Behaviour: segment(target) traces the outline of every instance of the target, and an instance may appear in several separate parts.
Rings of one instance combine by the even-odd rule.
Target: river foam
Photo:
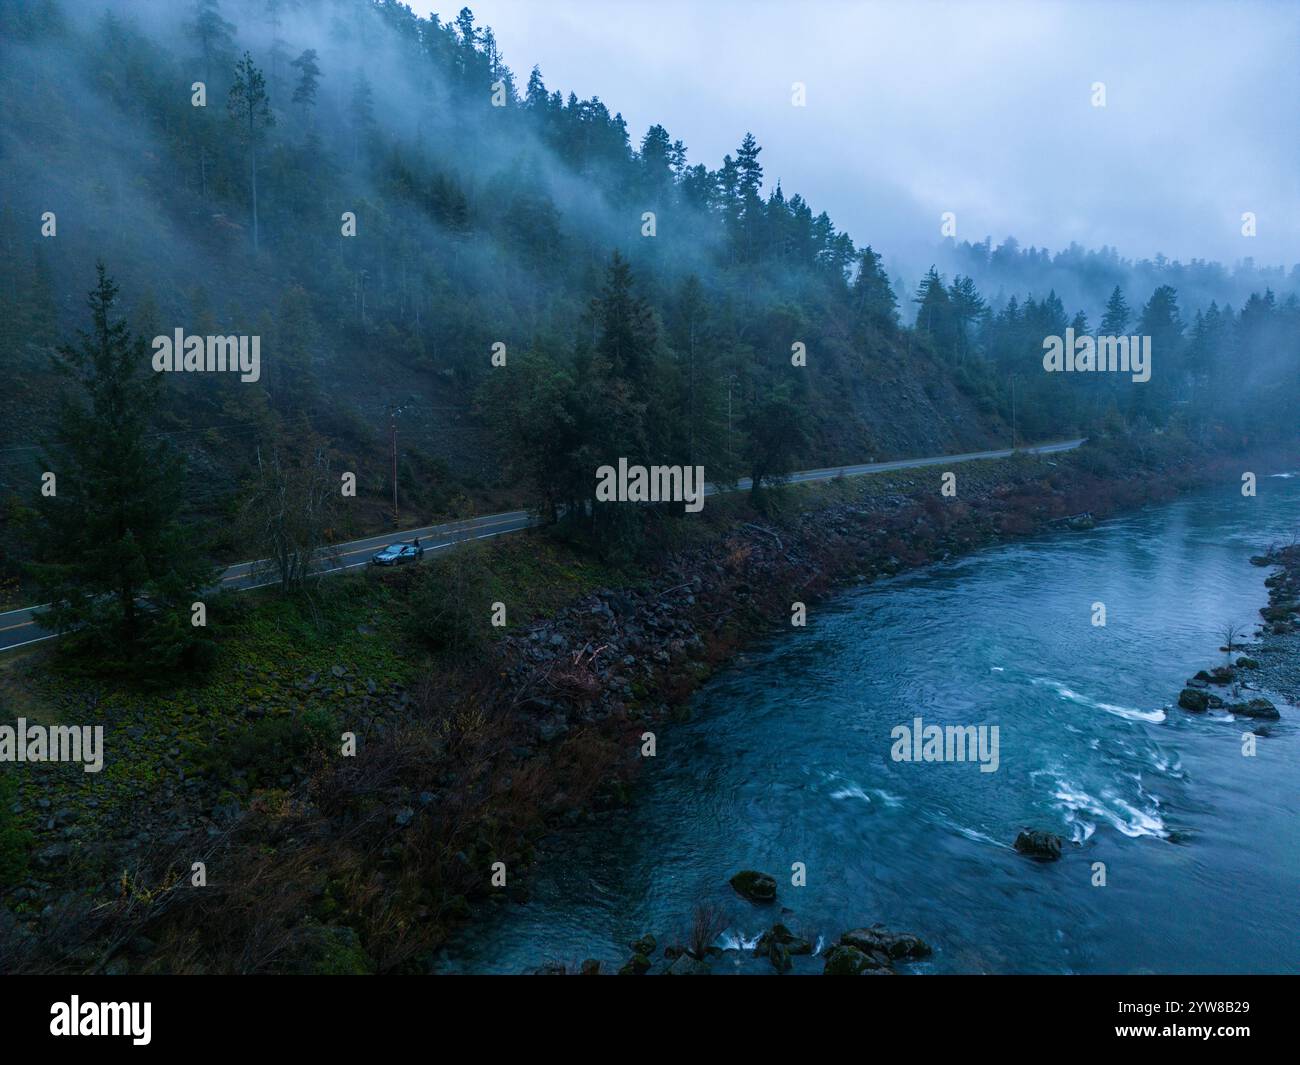
[[[1064,700],[1106,712],[1131,721],[1141,721],[1153,723],[1165,722],[1167,715],[1163,709],[1143,710],[1100,701],[1077,692],[1060,682],[1047,677],[1035,677],[1030,679],[1033,685],[1050,687]]]

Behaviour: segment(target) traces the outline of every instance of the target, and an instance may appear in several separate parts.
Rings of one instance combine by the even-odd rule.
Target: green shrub
[[[337,716],[327,709],[311,709],[298,716],[275,717],[262,719],[224,744],[208,749],[204,758],[206,770],[220,779],[226,779],[236,771],[243,772],[253,787],[274,783],[281,775],[321,754],[338,742],[340,731]]]
[[[455,656],[464,656],[482,647],[489,636],[492,604],[485,558],[480,550],[461,548],[456,555],[437,558],[424,562],[411,594],[407,628],[410,636],[433,650]]]

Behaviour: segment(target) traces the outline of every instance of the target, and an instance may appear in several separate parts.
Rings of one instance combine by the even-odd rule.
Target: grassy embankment
[[[320,582],[310,598],[246,592],[211,610],[223,654],[205,679],[149,690],[93,677],[50,645],[0,663],[0,692],[14,717],[106,726],[105,772],[84,775],[77,766],[23,766],[12,824],[33,835],[34,868],[10,904],[20,917],[34,917],[54,889],[72,892],[83,943],[45,951],[54,967],[92,967],[110,954],[84,944],[113,934],[112,913],[87,920],[86,909],[107,901],[118,925],[139,929],[161,923],[165,946],[130,963],[145,970],[334,968],[339,948],[357,969],[404,969],[469,914],[481,863],[494,855],[527,865],[533,840],[559,809],[580,809],[609,779],[619,758],[607,734],[582,729],[542,757],[509,758],[509,717],[489,720],[482,709],[501,697],[488,641],[506,632],[486,625],[490,602],[506,602],[512,627],[551,615],[596,588],[651,585],[666,554],[715,545],[748,521],[794,536],[804,518],[847,504],[870,511],[908,511],[894,529],[881,522],[879,551],[905,566],[923,561],[934,545],[908,531],[919,524],[964,530],[960,548],[1030,531],[1063,508],[1106,513],[1174,492],[1207,473],[1173,447],[1140,458],[1112,450],[1041,460],[1022,457],[960,466],[959,498],[997,499],[998,520],[973,525],[962,510],[936,508],[939,468],[789,487],[776,494],[761,515],[741,493],[711,500],[699,520],[654,523],[639,560],[613,566],[541,533],[520,534],[457,550],[418,570],[347,575]],[[179,905],[178,878],[206,825],[219,890]],[[466,644],[448,649],[445,624],[429,626],[428,608],[458,596],[474,601],[478,630]],[[393,794],[417,794],[437,812],[394,843],[389,803]],[[712,641],[711,662],[742,641],[764,614],[760,609]],[[343,730],[355,731],[378,759],[338,759],[337,740]],[[215,922],[209,935],[190,934],[175,911],[195,908]],[[836,579],[874,570],[862,558],[839,557],[833,568]],[[42,861],[51,839],[67,853]],[[280,884],[269,907],[265,881]],[[281,929],[281,938],[266,943],[268,926]],[[337,930],[304,937],[306,928]],[[221,864],[236,856],[238,872]]]

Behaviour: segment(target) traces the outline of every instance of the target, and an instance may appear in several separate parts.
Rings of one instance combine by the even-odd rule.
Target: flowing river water
[[[444,971],[520,973],[545,961],[624,963],[632,940],[649,931],[663,943],[683,940],[698,901],[724,906],[731,924],[719,944],[749,941],[779,918],[814,941],[872,922],[918,933],[935,947],[930,959],[905,967],[913,972],[1300,972],[1300,710],[1275,698],[1282,715],[1246,758],[1241,735],[1257,724],[1216,712],[1193,716],[1172,705],[1189,674],[1222,662],[1220,630],[1231,621],[1255,629],[1269,571],[1249,565],[1247,557],[1300,531],[1300,476],[1261,477],[1258,498],[1244,498],[1236,488],[1196,494],[1078,531],[1014,542],[849,591],[811,608],[808,626],[774,636],[719,672],[695,695],[691,722],[663,727],[630,806],[552,839],[530,877],[531,901],[503,904],[452,943],[439,964]],[[926,724],[999,725],[999,765],[987,774],[976,763],[895,762],[891,730],[918,717]],[[766,870],[779,880],[777,905],[757,907],[733,895],[727,879],[742,867]],[[1042,864],[1015,853],[1010,844],[1025,826],[1051,830],[1067,840],[1061,861]],[[713,962],[714,972],[773,973],[766,960],[732,949]],[[795,973],[821,972],[821,958],[795,958]],[[807,886],[790,886],[794,862],[806,865]],[[1105,627],[1092,624],[1097,601],[1106,605]],[[1104,863],[1105,886],[1096,886],[1095,863]]]

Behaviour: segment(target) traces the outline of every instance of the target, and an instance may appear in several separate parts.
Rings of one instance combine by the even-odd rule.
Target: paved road
[[[418,535],[427,550],[439,550],[464,541],[484,539],[527,528],[533,521],[526,511],[515,511],[456,522],[379,535],[335,546],[335,555],[321,572],[339,572],[364,565],[379,548],[396,540],[409,540]],[[1014,451],[1007,449],[935,457],[853,465],[797,472],[788,479],[792,482],[812,482],[830,480],[840,476],[855,476],[896,470],[1009,457]],[[33,618],[43,607],[34,606],[0,613],[0,652],[54,638],[57,634],[41,629]],[[241,590],[264,586],[269,582],[256,580],[257,562],[245,562],[228,567],[221,579],[221,587]],[[1077,448],[1084,440],[1076,439],[1019,449],[1030,454],[1049,454]],[[739,481],[738,489],[748,489],[751,481],[747,478]],[[708,484],[704,493],[711,496],[719,490]]]

